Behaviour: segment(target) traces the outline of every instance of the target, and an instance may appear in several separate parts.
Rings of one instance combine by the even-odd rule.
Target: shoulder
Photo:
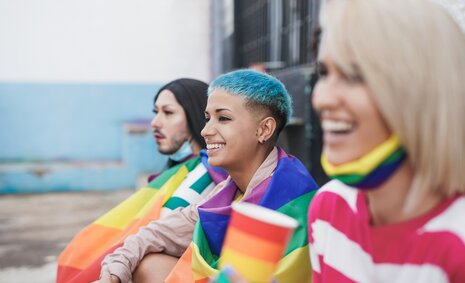
[[[311,210],[314,206],[315,208],[330,207],[336,205],[343,205],[349,208],[354,212],[358,211],[357,210],[357,206],[358,190],[346,185],[341,182],[337,180],[331,180],[331,181],[322,186],[317,192],[313,200],[312,199]]]
[[[463,245],[464,250],[465,248],[465,218],[463,217],[465,214],[465,196],[461,196],[457,197],[440,213],[431,219],[424,225],[422,230],[425,232],[436,233],[446,233],[452,235],[460,240]]]
[[[323,223],[330,225],[334,225],[344,227],[354,222],[361,215],[359,211],[361,203],[359,200],[360,193],[355,189],[344,184],[336,180],[332,180],[319,189],[317,193],[312,200],[308,212],[308,225],[311,230],[318,227]]]
[[[448,200],[449,203],[446,208],[429,220],[419,231],[425,238],[433,239],[434,243],[429,249],[436,252],[435,257],[441,261],[441,265],[444,270],[446,270],[450,277],[452,282],[465,282],[465,271],[463,268],[463,264],[465,261],[465,218],[463,217],[465,214],[465,196],[454,197],[452,201]]]
[[[206,203],[207,202],[221,191],[231,182],[231,178],[229,175],[226,179],[215,185],[215,186],[208,194],[203,202],[204,203]]]

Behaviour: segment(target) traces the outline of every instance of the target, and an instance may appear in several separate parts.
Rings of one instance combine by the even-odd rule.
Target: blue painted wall
[[[145,172],[154,172],[161,169],[166,159],[157,152],[155,143],[149,130],[143,133],[129,133],[123,129],[125,124],[145,125],[148,130],[148,123],[152,117],[153,97],[161,84],[67,84],[29,83],[0,83],[0,193],[11,192],[32,192],[41,191],[111,189],[134,187],[138,174]],[[39,168],[47,173],[39,174],[30,168]],[[55,164],[66,164],[59,168]]]

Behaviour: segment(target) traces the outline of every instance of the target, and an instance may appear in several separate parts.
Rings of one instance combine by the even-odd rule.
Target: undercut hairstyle
[[[349,77],[359,77],[369,88],[376,104],[392,131],[397,134],[408,155],[408,161],[412,166],[415,174],[412,187],[407,200],[414,203],[428,192],[434,192],[444,195],[451,195],[465,192],[465,128],[463,124],[465,120],[465,81],[464,77],[465,63],[465,34],[444,7],[432,1],[422,0],[326,0],[321,11],[320,20],[323,31],[322,46],[328,52],[345,75]]]
[[[276,120],[277,125],[275,133],[273,135],[276,140],[282,130],[289,121],[292,115],[292,101],[284,85],[277,79],[269,75],[248,69],[243,69],[230,72],[217,77],[210,85],[208,89],[208,96],[216,89],[221,89],[230,94],[244,97],[246,105],[253,111],[264,111]]]

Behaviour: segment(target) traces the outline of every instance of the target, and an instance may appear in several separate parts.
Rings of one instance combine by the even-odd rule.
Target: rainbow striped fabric
[[[239,273],[250,282],[265,283],[270,283],[273,279],[274,273],[293,233],[292,218],[287,219],[290,221],[283,221],[289,217],[269,209],[270,216],[265,219],[273,219],[277,221],[275,224],[279,223],[287,225],[273,225],[267,221],[259,220],[254,217],[259,210],[262,212],[268,211],[268,209],[248,203],[233,203],[232,206],[233,211],[228,226],[219,261],[220,268],[230,265]],[[250,211],[250,215],[243,212]]]
[[[372,188],[377,186],[387,179],[394,171],[402,165],[406,158],[406,152],[401,146],[401,144],[397,135],[393,134],[387,140],[376,147],[371,151],[359,159],[343,164],[337,166],[330,163],[327,159],[325,154],[322,154],[321,163],[327,175],[332,178],[340,181],[350,186],[359,188],[360,189]]]
[[[286,154],[283,150],[279,149],[279,159],[277,167],[273,175],[267,178],[253,189],[252,193],[240,201],[254,203],[281,212],[298,220],[299,225],[292,237],[289,245],[279,264],[275,277],[278,282],[309,282],[311,278],[311,272],[308,248],[307,225],[307,209],[318,187],[302,163],[295,158]],[[230,182],[224,189],[199,208],[199,220],[194,230],[193,241],[168,278],[166,282],[208,282],[208,277],[218,275],[218,263],[222,248],[226,230],[229,222],[231,211],[231,203],[234,199],[238,189],[234,182]],[[256,264],[263,264],[259,259],[251,260],[251,267]]]
[[[57,283],[70,282],[90,282],[98,279],[102,260],[105,256],[121,246],[126,237],[137,232],[139,228],[163,216],[178,207],[183,207],[199,201],[212,190],[215,184],[227,178],[225,173],[208,166],[206,153],[202,152],[200,157],[196,157],[165,171],[146,186],[140,189],[127,199],[78,233],[61,254],[58,261]]]

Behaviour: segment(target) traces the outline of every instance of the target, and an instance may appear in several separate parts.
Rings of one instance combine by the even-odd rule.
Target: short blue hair
[[[248,104],[262,106],[270,110],[271,114],[278,120],[278,132],[288,123],[292,115],[292,100],[285,87],[279,80],[269,75],[248,69],[243,69],[230,72],[219,76],[209,85],[208,94],[209,95],[216,89],[221,89],[232,95],[236,95],[243,96]]]

